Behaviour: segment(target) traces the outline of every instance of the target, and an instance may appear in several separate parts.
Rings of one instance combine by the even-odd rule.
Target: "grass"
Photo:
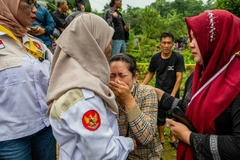
[[[176,149],[171,146],[169,142],[170,132],[169,128],[167,127],[166,126],[164,131],[166,132],[164,132],[165,142],[163,145],[164,150],[162,154],[162,156],[163,160],[176,160]]]

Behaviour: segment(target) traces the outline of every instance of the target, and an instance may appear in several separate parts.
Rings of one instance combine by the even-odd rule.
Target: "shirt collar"
[[[26,43],[29,42],[28,36],[26,35],[25,34],[22,38],[23,45],[24,44]]]
[[[6,33],[5,32],[1,32],[0,30],[0,37],[2,35],[6,35]]]

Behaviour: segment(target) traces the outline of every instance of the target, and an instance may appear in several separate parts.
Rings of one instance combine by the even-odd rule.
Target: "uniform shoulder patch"
[[[86,112],[83,116],[82,120],[83,126],[87,129],[91,131],[95,131],[99,128],[101,124],[101,120],[99,115],[97,111],[93,110],[90,110]]]
[[[36,47],[40,50],[42,51],[42,49],[41,45],[37,42],[33,41],[35,42],[33,42],[35,47]]]
[[[5,47],[5,45],[4,45],[2,40],[0,40],[0,49],[4,49]]]

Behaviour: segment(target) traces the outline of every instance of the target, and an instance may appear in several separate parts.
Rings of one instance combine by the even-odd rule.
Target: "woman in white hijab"
[[[54,56],[52,69],[47,99],[50,109],[50,120],[53,130],[54,135],[60,146],[60,159],[68,160],[85,159],[97,160],[112,159],[125,159],[130,151],[134,149],[134,139],[119,136],[118,123],[117,124],[118,110],[114,95],[108,86],[110,77],[110,67],[109,69],[107,58],[111,51],[111,39],[114,32],[102,18],[96,15],[88,13],[83,13],[74,19],[74,20],[65,30],[57,41],[57,47]]]

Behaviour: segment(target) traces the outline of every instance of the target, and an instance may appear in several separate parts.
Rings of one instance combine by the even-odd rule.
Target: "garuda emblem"
[[[90,110],[88,111],[84,114],[82,119],[83,125],[85,128],[91,131],[95,131],[96,130],[100,127],[101,121],[99,114],[94,110]]]

